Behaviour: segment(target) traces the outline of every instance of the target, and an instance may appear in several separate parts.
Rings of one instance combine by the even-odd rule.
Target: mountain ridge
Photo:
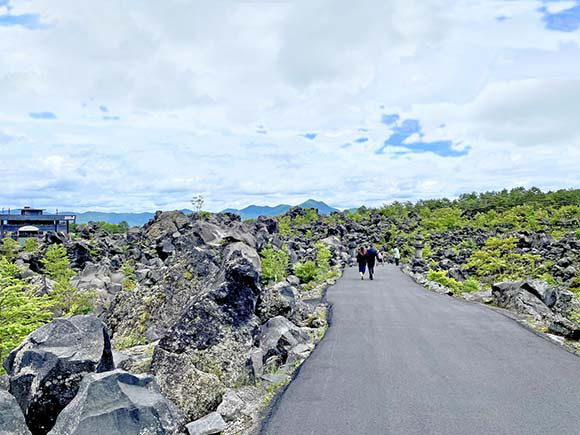
[[[123,221],[127,222],[131,226],[143,226],[155,216],[154,212],[129,213],[115,212],[98,212],[94,211],[80,212],[66,211],[59,214],[73,214],[77,216],[76,222],[79,224],[85,224],[91,221],[100,222],[105,222],[113,224],[118,224]],[[228,208],[221,211],[222,213],[228,212],[240,215],[241,220],[254,219],[260,216],[266,216],[270,217],[284,214],[294,206],[287,204],[280,204],[276,206],[262,206],[253,204],[242,209]],[[326,204],[325,202],[310,199],[296,206],[304,208],[314,208],[318,209],[320,214],[327,215],[334,211],[341,211]],[[188,209],[183,209],[182,212],[187,213],[193,212]]]
[[[259,216],[277,216],[285,213],[293,207],[293,206],[286,204],[280,204],[276,206],[259,206],[253,204],[242,209],[229,208],[221,211],[224,212],[228,212],[240,215],[242,220],[253,219],[257,218]],[[318,201],[313,199],[309,199],[298,205],[296,207],[307,208],[314,208],[318,209],[319,213],[323,215],[327,215],[334,211],[341,211],[328,205],[322,201]]]

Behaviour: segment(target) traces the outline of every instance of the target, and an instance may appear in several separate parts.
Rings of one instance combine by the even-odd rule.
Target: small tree
[[[7,237],[2,240],[2,246],[1,248],[2,254],[7,260],[11,261],[15,258],[16,254],[17,251],[19,247],[18,242],[17,242],[10,237]]]
[[[33,238],[27,238],[23,244],[25,252],[31,253],[34,252],[38,249],[38,243],[37,239]]]
[[[54,303],[54,310],[56,315],[62,315],[67,316],[79,314],[85,314],[92,311],[96,294],[91,291],[80,291],[72,286],[70,280],[76,273],[71,269],[65,246],[54,244],[47,249],[45,256],[41,261],[43,265],[43,269],[46,276],[55,281],[55,286],[51,295]]]
[[[51,300],[46,296],[34,296],[24,281],[16,278],[19,269],[3,257],[0,261],[0,363],[4,360],[10,351],[17,347],[24,338],[33,331],[51,319]],[[0,366],[0,374],[3,370]]]
[[[260,254],[262,261],[262,278],[266,281],[270,281],[279,282],[288,275],[289,255],[283,250],[275,249],[270,245],[262,250]]]
[[[200,213],[202,211],[205,201],[203,196],[202,195],[198,195],[194,197],[191,202],[194,208],[194,210],[196,213]]]

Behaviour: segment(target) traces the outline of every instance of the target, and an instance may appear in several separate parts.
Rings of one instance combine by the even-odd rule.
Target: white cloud
[[[453,195],[464,191],[508,187],[520,182],[544,187],[574,187],[580,184],[573,167],[579,163],[580,32],[546,31],[537,1],[423,1],[394,0],[357,3],[345,0],[244,2],[224,1],[193,3],[180,0],[127,2],[75,2],[71,0],[12,1],[13,13],[39,13],[48,27],[34,31],[16,26],[0,28],[0,136],[2,185],[0,204],[15,207],[27,201],[52,208],[145,210],[188,206],[189,197],[202,192],[212,210],[255,203],[299,202],[312,196],[346,207],[365,203],[378,204],[393,199]],[[419,119],[427,142],[452,140],[456,149],[471,147],[465,157],[445,158],[432,153],[398,154],[405,148],[387,148],[384,156],[375,154],[393,130],[380,122],[382,113],[400,113],[403,119]],[[47,123],[29,118],[30,112],[53,112],[58,118]],[[101,105],[117,120],[105,120]],[[318,134],[314,141],[300,136],[307,132]],[[565,3],[549,3],[550,12]],[[369,137],[366,143],[353,142],[360,137]],[[266,134],[255,132],[263,124]],[[405,143],[422,139],[413,135]]]

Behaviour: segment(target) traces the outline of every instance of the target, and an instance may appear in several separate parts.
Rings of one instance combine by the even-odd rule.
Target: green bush
[[[127,261],[122,265],[121,270],[124,276],[123,280],[122,285],[123,290],[129,291],[135,289],[137,284],[137,279],[133,262]]]
[[[5,359],[9,352],[16,348],[25,337],[37,328],[50,321],[52,317],[52,300],[47,296],[35,296],[29,286],[22,280],[16,278],[19,269],[4,258],[0,258],[0,363]],[[0,365],[0,374],[4,371]]]
[[[28,253],[36,252],[38,248],[38,243],[37,239],[33,238],[29,238],[27,239],[26,239],[23,245],[25,252],[30,252]]]
[[[292,233],[291,220],[289,216],[286,215],[278,217],[278,222],[279,232],[281,236],[285,238],[289,237]]]
[[[473,278],[470,278],[465,281],[461,283],[462,287],[462,292],[473,293],[480,291],[480,284],[477,280]]]
[[[19,243],[9,237],[7,237],[2,240],[1,253],[8,261],[12,261],[14,259],[19,248]]]
[[[267,282],[269,281],[278,282],[288,276],[289,258],[288,254],[284,250],[276,249],[269,245],[260,252],[262,263],[262,279]]]
[[[105,222],[97,222],[98,225],[101,230],[115,234],[119,234],[128,232],[129,227],[128,223],[126,221],[122,221],[118,224],[116,224]]]
[[[304,283],[309,283],[315,280],[318,274],[316,263],[313,261],[308,261],[304,262],[297,263],[294,267],[294,274]]]
[[[427,279],[434,282],[438,283],[452,290],[455,294],[461,293],[462,289],[461,283],[450,277],[448,275],[446,271],[438,271],[430,270],[427,275]]]
[[[70,280],[76,273],[71,269],[66,249],[63,245],[52,244],[47,250],[44,257],[40,260],[43,265],[43,272],[49,278],[56,282],[50,296],[53,301],[53,311],[56,316],[70,316],[80,314],[87,314],[93,310],[96,297],[96,293],[92,291],[80,291],[72,286]]]
[[[528,254],[522,254],[518,253],[516,248],[517,240],[511,237],[503,239],[494,237],[490,237],[482,248],[473,252],[465,268],[473,271],[475,275],[488,284],[499,281],[512,281],[522,279],[529,277],[538,277],[542,270],[537,267],[541,257]]]
[[[438,271],[430,270],[427,275],[427,279],[438,283],[452,290],[454,294],[469,293],[474,293],[480,291],[480,285],[478,281],[474,278],[470,278],[463,282],[460,282],[448,276],[448,273],[445,271]]]
[[[294,268],[295,275],[300,278],[303,283],[309,284],[321,282],[336,276],[336,272],[331,270],[330,265],[331,253],[328,247],[323,244],[320,242],[315,244],[316,254],[316,261],[309,261],[298,263]]]

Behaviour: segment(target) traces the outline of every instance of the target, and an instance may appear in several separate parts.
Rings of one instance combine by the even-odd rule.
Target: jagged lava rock
[[[227,426],[225,422],[219,413],[215,412],[210,414],[187,425],[187,428],[189,435],[213,435],[218,434],[225,430]]]
[[[28,429],[23,415],[19,405],[15,398],[8,392],[0,390],[0,435],[30,435],[30,431]]]
[[[146,375],[134,375],[122,370],[115,370],[108,372],[87,374],[81,383],[77,395],[62,411],[49,435],[130,435],[153,434],[177,434],[183,424],[183,417],[176,407],[162,395],[154,378]]]
[[[34,434],[46,434],[52,427],[59,413],[76,395],[80,381],[85,374],[112,370],[114,366],[109,337],[105,325],[93,315],[59,318],[31,333],[21,345],[10,354],[3,365],[10,377],[10,391],[15,397],[24,413],[28,426]]]
[[[492,296],[495,302],[499,307],[513,310],[518,313],[533,316],[536,320],[540,320],[544,318],[549,317],[553,314],[549,308],[541,299],[535,290],[532,294],[533,287],[525,281],[516,281],[514,282],[505,282],[497,283],[492,286]]]

